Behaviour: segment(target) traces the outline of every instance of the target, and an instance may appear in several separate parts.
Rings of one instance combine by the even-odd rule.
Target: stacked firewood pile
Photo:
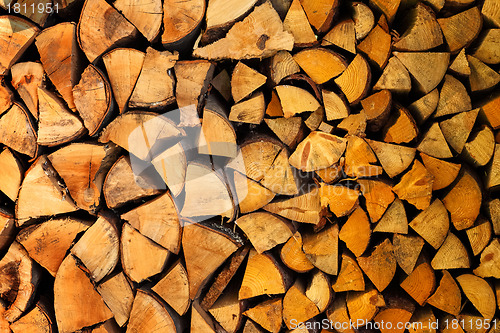
[[[0,21],[0,332],[343,332],[500,332],[500,196],[500,2],[494,0],[373,0],[358,2],[343,0],[11,0],[3,0]]]

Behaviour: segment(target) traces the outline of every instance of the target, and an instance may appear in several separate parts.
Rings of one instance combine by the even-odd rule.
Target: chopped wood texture
[[[188,0],[42,0],[0,0],[0,141],[0,332],[150,332],[251,333],[402,332],[495,333],[494,320],[499,316],[500,242],[500,134],[499,55],[500,7],[495,0],[272,0],[268,1]]]

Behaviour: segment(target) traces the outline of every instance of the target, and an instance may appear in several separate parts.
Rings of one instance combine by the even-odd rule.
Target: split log
[[[379,291],[383,291],[393,279],[397,266],[393,251],[393,246],[389,239],[385,239],[383,242],[376,246],[374,250],[370,255],[357,258],[359,266]]]
[[[51,216],[76,211],[78,208],[68,194],[66,186],[59,179],[55,171],[46,157],[43,156],[38,158],[26,173],[21,187],[18,196],[16,204],[16,215],[18,227],[22,225],[32,218],[37,218],[43,216]],[[31,205],[31,198],[35,193],[37,196],[37,206]]]
[[[39,87],[37,92],[38,98],[38,121],[37,144],[45,146],[54,146],[66,143],[79,138],[84,135],[86,130],[83,123],[77,116],[67,109],[63,102],[55,95],[49,91]]]
[[[176,207],[171,195],[167,192],[159,196],[154,199],[143,204],[121,215],[121,218],[126,221],[143,235],[147,237],[171,252],[176,254],[179,253],[181,238],[181,226]]]
[[[38,151],[37,136],[34,123],[27,110],[20,104],[14,103],[11,107],[0,119],[0,143],[1,143],[18,152],[27,155],[32,158],[36,157]]]
[[[459,314],[461,305],[461,295],[460,290],[455,280],[447,270],[443,270],[443,276],[440,281],[438,286],[432,296],[427,299],[427,303],[439,309],[456,316]]]
[[[55,276],[68,251],[76,238],[78,234],[88,229],[92,222],[89,221],[66,217],[56,218],[40,224],[36,224],[23,229],[16,237],[17,241],[24,247],[30,256],[34,260],[41,266],[47,270],[52,276]]]
[[[3,171],[0,175],[0,191],[4,193],[10,200],[15,201],[17,197],[24,174],[24,169],[22,165],[20,160],[16,157],[10,149],[4,148],[0,155],[0,167]]]
[[[189,222],[183,226],[182,243],[188,276],[189,286],[189,293],[190,299],[195,299],[202,286],[206,283],[208,279],[214,272],[232,253],[236,251],[241,244],[241,239],[236,235],[221,227],[215,229],[201,224],[190,224]],[[240,298],[243,293],[240,289]]]
[[[454,53],[467,46],[479,35],[482,25],[482,20],[480,12],[477,7],[472,7],[472,8],[452,16],[446,18],[442,18],[438,20],[440,26],[451,53]],[[462,27],[466,27],[465,29],[461,29]]]
[[[86,327],[91,326],[106,320],[112,318],[113,314],[108,308],[99,294],[94,289],[93,285],[82,269],[80,269],[75,259],[72,255],[68,255],[61,264],[57,272],[54,283],[54,306],[57,325],[60,332],[72,332]]]
[[[205,13],[206,5],[204,1],[197,0],[189,1],[168,0],[163,3],[163,27],[164,27],[161,39],[162,44],[167,48],[176,47],[183,48],[187,43],[191,43],[196,35]]]
[[[28,109],[35,119],[38,119],[38,88],[42,86],[42,82],[44,78],[44,71],[43,67],[40,63],[32,62],[27,62],[23,63],[18,63],[12,66],[11,70],[12,78],[12,84],[23,100]]]
[[[314,265],[310,262],[302,248],[303,244],[301,233],[297,232],[282,246],[280,253],[280,257],[284,264],[289,268],[295,271],[300,273],[309,271],[314,268]]]
[[[90,277],[97,283],[112,271],[117,265],[119,257],[119,232],[116,225],[117,221],[114,217],[110,216],[100,215],[95,223],[87,229],[83,235],[71,249],[71,253],[82,262],[85,267],[89,272]]]
[[[341,267],[336,280],[332,287],[334,291],[338,293],[345,291],[361,291],[365,290],[365,283],[363,273],[361,269],[353,256],[343,252],[341,262]]]
[[[138,289],[131,310],[129,322],[126,329],[132,332],[147,331],[151,332],[161,330],[178,333],[182,332],[183,323],[176,313],[149,291]],[[147,320],[144,317],[146,316]]]
[[[315,303],[306,296],[304,282],[298,279],[297,279],[292,287],[290,287],[283,298],[283,319],[286,326],[290,329],[294,327],[294,323],[302,323],[310,319],[320,313]]]
[[[170,255],[169,251],[163,248],[146,237],[132,227],[128,223],[124,223],[121,234],[120,245],[121,262],[125,274],[133,281],[137,283],[140,283],[154,275],[162,272]]]
[[[249,256],[244,275],[239,292],[239,300],[246,299],[265,294],[272,295],[284,294],[288,289],[291,283],[290,277],[283,267],[281,267],[273,256],[265,253],[258,254],[255,250],[251,250]]]
[[[342,56],[330,50],[322,48],[315,48],[313,49],[306,49],[294,55],[294,59],[296,62],[316,84],[322,84],[339,75],[347,68],[347,63]]]
[[[356,54],[356,39],[354,23],[352,19],[345,19],[340,21],[322,38],[322,46],[335,45],[351,53]]]
[[[128,102],[143,66],[145,55],[143,52],[133,49],[121,48],[117,48],[103,55],[103,60],[114,96],[120,112],[121,114],[125,111]]]
[[[134,290],[125,276],[122,271],[105,279],[97,286],[97,290],[103,299],[108,308],[110,309],[113,314],[117,324],[120,326],[124,326],[129,318],[132,307],[132,304],[134,300]]]
[[[76,31],[77,29],[76,24],[64,22],[43,30],[37,37],[35,43],[40,56],[41,61],[46,73],[71,110],[75,112],[76,108],[74,101],[73,92],[72,88],[78,83],[82,71],[80,63],[80,52],[78,48]]]
[[[341,75],[334,79],[335,83],[339,86],[350,104],[356,104],[367,95],[371,79],[371,71],[368,63],[363,56],[358,54],[343,72]]]
[[[81,48],[90,62],[93,62],[105,52],[119,45],[125,44],[134,39],[138,33],[137,29],[113,7],[105,1],[99,0],[85,0],[77,28],[78,41]]]
[[[289,8],[285,18],[283,21],[283,26],[284,30],[292,34],[294,41],[294,47],[305,47],[312,46],[318,43],[313,30],[310,25],[305,12],[303,8],[300,0],[293,0]]]
[[[268,2],[256,7],[244,20],[233,26],[229,31],[225,37],[209,45],[194,50],[193,55],[202,58],[216,60],[229,58],[232,59],[243,59],[268,57],[276,53],[281,50],[286,50],[290,51],[293,47],[294,42],[293,35],[285,31],[279,16],[270,3]],[[232,47],[238,45],[245,45],[244,49],[237,47]],[[232,50],[227,53],[227,50]]]
[[[256,306],[245,311],[244,314],[245,315],[263,328],[270,332],[276,333],[280,331],[282,324],[282,310],[283,312],[282,299],[280,298],[273,298],[259,304]],[[247,321],[248,324],[250,321]]]
[[[324,229],[317,233],[308,233],[303,235],[303,250],[307,258],[314,266],[327,273],[327,274],[336,275],[338,271],[338,242],[339,228],[337,224]]]
[[[36,26],[28,21],[18,17],[10,15],[5,15],[0,18],[0,27],[2,44],[2,49],[5,51],[0,58],[0,74],[5,75],[15,62],[19,59],[34,40],[40,31]]]
[[[146,51],[143,65],[140,73],[129,101],[130,108],[157,108],[166,106],[174,102],[175,97],[174,92],[174,84],[172,75],[170,71],[174,66],[178,58],[176,50],[172,53],[168,51],[158,51],[150,47]]]
[[[41,273],[38,267],[29,256],[27,251],[18,243],[14,241],[9,248],[0,262],[0,280],[2,281],[0,291],[1,296],[8,304],[3,314],[3,318],[10,322],[14,322],[27,310],[34,298],[35,291],[39,282]]]

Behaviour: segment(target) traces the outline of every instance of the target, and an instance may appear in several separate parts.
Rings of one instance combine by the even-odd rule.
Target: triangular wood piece
[[[416,52],[394,52],[394,54],[403,64],[416,81],[418,86],[423,93],[427,94],[432,90],[440,83],[444,76],[448,67],[450,55],[449,53]]]
[[[290,53],[290,52],[283,50],[276,52],[276,54],[270,58],[269,63],[270,72],[268,75],[271,81],[274,85],[278,85],[284,78],[293,74],[300,72],[300,68]]]
[[[230,235],[227,230],[223,229],[217,230],[198,223],[185,225],[182,236],[182,244],[188,277],[189,282],[190,298],[194,299],[197,295],[200,289],[211,275],[231,254],[237,250],[240,245],[237,239]]]
[[[441,189],[446,187],[452,183],[457,177],[461,167],[461,165],[441,160],[422,153],[420,155],[424,164],[426,168],[434,177],[433,187],[433,191]]]
[[[284,198],[276,200],[264,206],[265,210],[283,217],[290,220],[306,223],[319,224],[323,214],[321,205],[320,204],[320,196],[317,188],[314,188],[303,194],[298,195],[291,198]]]
[[[346,245],[349,250],[357,257],[361,256],[367,248],[370,241],[371,235],[371,231],[370,222],[366,213],[361,207],[358,207],[349,217],[348,219],[342,227],[339,234],[339,239],[343,241]]]
[[[366,139],[365,141],[367,142],[375,153],[382,166],[387,174],[392,178],[396,176],[406,170],[413,160],[415,156],[416,150],[415,148],[391,144],[383,142],[375,141]]]
[[[71,253],[80,260],[88,271],[90,276],[95,283],[99,282],[115,268],[119,260],[119,231],[116,225],[117,219],[113,217],[107,217],[102,215],[90,226],[72,248]]]
[[[264,117],[266,107],[264,94],[260,90],[248,99],[240,102],[232,106],[229,116],[230,121],[253,124],[257,125],[261,123]]]
[[[152,108],[152,109],[164,107],[171,104],[175,101],[175,96],[174,89],[175,81],[171,70],[174,66],[179,57],[178,51],[168,52],[170,51],[158,51],[148,46],[142,68],[129,101],[130,108]]]
[[[432,294],[435,288],[436,280],[435,276],[434,271],[428,262],[424,261],[416,267],[410,275],[404,279],[400,285],[402,289],[406,291],[419,305],[423,306],[428,297]]]
[[[438,19],[438,21],[451,53],[455,53],[467,46],[476,39],[481,31],[482,25],[482,17],[478,7],[473,7],[469,9],[448,17]],[[467,26],[467,29],[461,30],[463,26]]]
[[[133,24],[142,35],[150,42],[154,41],[160,32],[160,30],[162,23],[163,9],[162,2],[159,0],[143,2],[139,0],[118,0],[113,3],[113,5],[129,22]]]
[[[304,127],[302,119],[303,118],[297,117],[286,118],[282,117],[276,118],[267,118],[264,120],[267,125],[276,135],[282,142],[292,149],[294,149],[298,142],[303,139],[304,131]]]
[[[215,70],[215,65],[211,62],[203,60],[187,60],[185,61],[177,61],[174,67],[175,75],[177,80],[175,90],[176,101],[177,105],[181,110],[181,123],[183,123],[183,108],[190,108],[198,111],[201,107],[204,96],[208,90],[210,81],[216,88],[217,86],[212,78]],[[218,89],[221,94],[224,94],[223,89]],[[223,73],[228,73],[224,71]]]
[[[338,10],[339,4],[339,0],[326,0],[322,1],[310,0],[300,0],[304,10],[311,25],[314,27],[318,34],[323,34],[330,27],[335,16]]]
[[[13,153],[10,149],[4,148],[0,154],[0,170],[4,170],[0,174],[0,191],[4,193],[8,198],[14,202],[16,201],[25,170],[20,160]]]
[[[149,291],[138,289],[134,300],[130,314],[130,318],[127,326],[127,330],[138,332],[157,332],[161,331],[170,332],[182,332],[182,322],[177,314],[153,293]]]
[[[460,75],[467,76],[471,74],[471,70],[465,53],[465,48],[463,48],[455,58],[452,63],[451,63],[449,68],[451,71]]]
[[[222,102],[213,95],[210,95],[207,100],[203,113],[203,120],[201,130],[198,141],[198,152],[201,154],[209,154],[213,156],[222,156],[232,158],[236,157],[237,153],[236,136],[235,130],[226,115],[227,113],[225,106]],[[264,101],[261,99],[260,104],[261,109],[260,112],[263,118],[264,112]]]
[[[86,0],[83,7],[77,29],[78,39],[81,48],[91,63],[102,54],[108,50],[118,45],[122,45],[134,39],[137,34],[137,29],[113,7],[104,0]]]
[[[6,75],[11,66],[19,59],[34,40],[40,30],[32,23],[19,17],[11,15],[5,15],[0,18],[0,40],[2,40],[0,47],[3,51],[0,60],[0,75]]]
[[[432,189],[433,177],[427,170],[422,163],[415,159],[413,166],[407,173],[403,175],[399,183],[393,187],[393,191],[397,194],[399,198],[408,202],[420,210],[427,208],[430,204],[432,196]]]
[[[115,161],[119,152],[117,146],[111,145],[105,146],[105,145],[81,143],[74,143],[64,147],[49,155],[48,158],[54,168],[67,185],[70,194],[80,208],[93,212],[97,210],[100,204],[101,192],[105,177],[107,172]]]
[[[304,233],[303,238],[303,250],[310,262],[316,267],[327,274],[336,275],[338,272],[338,239],[339,229],[338,224],[335,224],[323,229],[319,232],[315,233]]]
[[[437,88],[427,94],[423,96],[408,106],[408,109],[417,123],[418,125],[422,125],[431,115],[436,109],[439,101],[439,92]]]
[[[274,298],[263,302],[245,311],[243,314],[257,323],[265,329],[270,332],[276,333],[280,331],[282,323],[282,310],[283,310],[281,298]]]
[[[372,150],[365,140],[357,136],[347,136],[347,147],[345,153],[344,172],[351,177],[376,177],[384,172],[381,166],[376,165],[377,161],[377,158]]]
[[[333,120],[343,119],[349,116],[349,107],[341,96],[332,91],[322,90],[322,94],[325,110],[326,119],[329,121]]]
[[[338,217],[344,216],[349,214],[355,209],[359,206],[359,198],[360,192],[356,189],[352,189],[345,186],[337,185],[330,185],[322,183],[319,192],[321,202],[321,206],[325,208],[329,207],[330,211]]]
[[[487,65],[478,59],[472,56],[467,55],[467,59],[471,70],[471,75],[470,73],[469,80],[470,88],[473,93],[482,91],[487,90],[495,86],[500,80],[500,74],[499,74]]]
[[[317,307],[305,294],[305,290],[304,283],[299,279],[297,279],[293,286],[288,289],[283,299],[283,320],[288,328],[291,329],[295,327],[294,322],[306,322],[320,313]]]
[[[323,37],[322,42],[322,46],[336,45],[337,46],[354,54],[356,54],[356,38],[354,26],[354,22],[350,19],[346,19],[338,23]]]
[[[289,268],[297,272],[303,273],[309,271],[315,267],[307,258],[302,248],[303,243],[301,234],[297,231],[283,246],[280,251],[280,257],[282,262]]]
[[[477,116],[479,112],[479,109],[475,109],[470,111],[461,113],[456,115],[449,119],[440,122],[440,127],[443,134],[447,141],[450,145],[457,153],[461,153],[463,149],[475,122]]]
[[[250,241],[259,254],[272,249],[278,245],[286,242],[293,234],[295,228],[287,221],[279,217],[267,212],[255,212],[241,216],[234,222],[244,233]]]
[[[26,109],[20,104],[14,103],[10,109],[0,118],[0,143],[1,143],[16,151],[29,156],[29,157],[34,158],[38,153],[37,137],[34,124],[31,117]]]
[[[127,322],[129,318],[134,299],[134,290],[129,281],[123,272],[119,272],[101,282],[97,287],[97,290],[110,310],[113,314],[117,324],[123,327]]]
[[[227,71],[227,70],[224,69],[213,78],[210,83],[222,96],[228,102],[231,97],[231,88],[230,77]]]
[[[390,24],[393,20],[397,12],[400,5],[401,0],[370,0],[370,4],[374,6],[384,13],[385,17]]]
[[[394,234],[393,238],[394,254],[397,260],[398,264],[408,276],[412,272],[417,261],[419,257],[425,242],[420,236],[410,234],[406,235],[398,234]]]
[[[481,314],[484,319],[491,320],[495,314],[497,309],[494,292],[489,282],[479,277],[472,274],[464,274],[457,277],[456,279],[465,295],[474,306]]]
[[[30,257],[43,267],[54,277],[68,250],[74,241],[78,233],[86,230],[91,224],[91,222],[68,217],[65,218],[55,218],[43,223],[30,226],[22,230],[17,236],[17,240],[29,253]]]
[[[269,253],[258,254],[253,248],[249,253],[249,257],[247,263],[238,296],[240,300],[266,294],[269,295],[284,294],[290,285],[291,281],[285,270],[273,256]]]
[[[463,244],[458,237],[451,232],[449,232],[445,240],[437,252],[432,260],[431,265],[435,270],[444,269],[470,268],[470,261],[469,256],[467,250]]]
[[[229,188],[222,174],[212,170],[211,166],[194,162],[190,162],[187,167],[186,172],[184,191],[185,189],[185,199],[180,214],[184,217],[205,219],[205,218],[219,215],[231,219],[235,216],[235,205]]]
[[[353,2],[348,4],[350,7],[351,16],[353,20],[356,36],[356,40],[359,41],[363,40],[369,33],[375,25],[375,17],[370,7],[366,4],[362,2]]]
[[[296,53],[293,57],[296,62],[316,84],[322,84],[341,74],[347,68],[347,61],[339,54],[325,48],[309,48]]]
[[[358,54],[341,75],[334,79],[335,82],[343,92],[350,104],[354,104],[358,102],[367,95],[371,79],[371,70],[369,65],[365,58],[362,55]],[[353,76],[357,77],[356,83],[351,80]]]
[[[22,63],[18,63],[12,66],[11,70],[12,80],[12,85],[17,91],[24,102],[28,109],[35,119],[38,119],[38,88],[42,86],[45,76],[44,69],[41,63],[35,62],[24,62]]]
[[[438,117],[458,113],[465,111],[471,110],[471,100],[469,95],[466,89],[460,81],[455,78],[451,75],[445,75],[444,83],[440,91],[439,100],[436,112],[434,116]]]
[[[399,143],[408,143],[417,138],[419,130],[415,121],[412,117],[408,110],[398,104],[394,105],[394,110],[382,131],[383,135],[383,139],[385,142],[401,144]]]
[[[237,102],[249,96],[257,89],[263,85],[266,81],[266,77],[247,65],[240,61],[236,65],[233,71],[231,79],[231,91],[234,101]]]
[[[432,246],[436,249],[438,249],[444,241],[448,234],[449,224],[448,212],[443,204],[439,199],[435,199],[433,203],[414,218],[409,225],[414,230]]]
[[[362,40],[358,46],[358,50],[364,53],[373,64],[379,69],[383,69],[387,64],[389,58],[391,54],[391,47],[392,39],[390,34],[383,28],[378,24],[371,30],[371,31],[366,38]]]
[[[434,307],[451,314],[455,316],[459,315],[462,302],[461,301],[461,292],[456,282],[451,275],[447,270],[443,270],[443,276],[440,281],[439,285],[433,295],[427,299],[427,303]]]
[[[365,285],[363,273],[361,269],[357,263],[355,258],[351,255],[345,252],[342,252],[341,267],[336,280],[332,287],[335,292],[351,291],[361,291],[365,290]]]
[[[74,211],[78,209],[69,196],[66,191],[67,189],[59,184],[56,174],[49,162],[43,155],[34,162],[30,169],[26,173],[21,187],[16,205],[16,216],[19,226],[31,218],[35,218],[43,216],[50,216]],[[37,205],[32,205],[32,198],[35,194],[37,198]]]
[[[294,47],[300,47],[311,46],[317,43],[316,37],[310,25],[305,12],[302,7],[300,0],[293,0],[291,5],[288,10],[287,14],[283,22],[284,29],[292,34],[294,38]]]
[[[149,278],[162,272],[170,255],[169,251],[160,246],[143,235],[127,223],[124,223],[121,234],[120,245],[120,249],[121,261],[124,273],[134,282],[140,283]]]
[[[386,211],[382,217],[377,224],[373,231],[376,232],[384,232],[404,234],[408,234],[408,223],[404,206],[402,202],[399,198],[396,198]]]
[[[376,83],[373,88],[375,90],[381,90],[386,89],[394,93],[399,94],[406,94],[410,92],[411,88],[411,79],[409,73],[405,67],[397,57],[391,57],[388,62],[388,63],[384,69],[382,74],[379,79]]]
[[[122,206],[127,203],[149,196],[155,195],[160,193],[158,187],[147,178],[140,175],[135,174],[130,162],[130,158],[127,156],[121,156],[109,170],[103,185],[103,194],[108,208],[114,209]]]
[[[402,51],[425,51],[437,47],[443,43],[443,36],[438,22],[435,17],[433,10],[419,2],[417,6],[409,11],[407,16],[404,20],[405,22],[409,22],[409,26],[402,36],[394,43],[394,49]]]
[[[74,102],[81,118],[85,126],[88,129],[90,137],[94,135],[104,126],[103,122],[107,119],[109,114],[112,110],[112,104],[113,106],[111,88],[103,72],[93,65],[89,65],[83,73],[79,82],[73,89]]]
[[[439,123],[435,122],[431,126],[427,132],[423,136],[417,148],[421,152],[437,158],[449,158],[454,157],[440,128]]]
[[[155,147],[155,143],[183,136],[185,132],[175,126],[173,122],[166,117],[160,117],[157,113],[144,111],[129,111],[115,118],[101,133],[98,141],[105,143],[111,141],[116,144],[125,149],[140,159],[151,159],[151,155],[158,152],[159,147]]]
[[[306,90],[295,86],[287,85],[281,85],[276,87],[276,91],[280,100],[283,111],[284,116],[287,118],[291,117],[298,113],[307,112],[312,112],[317,110],[321,106],[314,96]]]
[[[360,188],[362,193],[365,198],[366,202],[366,207],[372,223],[377,222],[382,216],[391,203],[394,201],[395,197],[393,192],[391,186],[382,181],[378,180],[370,179],[359,179],[358,182],[361,186]]]
[[[264,187],[257,182],[249,178],[237,171],[234,171],[234,188],[237,196],[237,200],[239,207],[240,213],[245,214],[259,209],[263,207],[271,201],[272,201],[275,196],[275,193]]]
[[[343,138],[329,134],[317,131],[313,131],[297,147],[293,154],[290,157],[289,163],[296,168],[307,172],[322,169],[330,166],[338,162],[345,150],[347,141]]]
[[[79,268],[75,259],[72,255],[68,255],[64,260],[58,270],[54,282],[54,307],[57,324],[59,331],[67,333],[76,331],[86,327],[94,325],[113,317],[112,313],[105,304],[100,295],[95,290],[93,285],[83,270]]]
[[[443,202],[445,206],[450,213],[452,223],[457,230],[463,230],[472,227],[478,216],[480,211],[483,193],[482,192],[480,182],[475,174],[474,175],[470,169],[465,168],[455,181],[450,190],[443,199]]]
[[[379,291],[383,291],[393,279],[397,266],[396,259],[393,252],[393,246],[389,239],[385,239],[384,241],[375,247],[373,252],[369,256],[359,257],[358,260],[358,264]]]
[[[114,96],[121,114],[125,111],[128,102],[141,71],[145,56],[143,52],[134,49],[124,48],[118,48],[103,55],[103,62],[104,62]]]
[[[37,140],[38,144],[48,146],[56,146],[73,140],[83,135],[86,130],[81,120],[76,115],[66,108],[65,104],[53,93],[43,88],[38,88],[39,121],[38,124],[38,136]]]
[[[361,99],[361,104],[367,116],[368,127],[370,131],[375,132],[379,131],[385,124],[390,115],[392,104],[392,93],[388,90],[382,90],[375,93],[362,100]]]
[[[243,320],[243,313],[245,302],[240,301],[238,298],[236,282],[232,282],[227,288],[223,294],[222,294],[208,311],[214,318],[217,323],[228,333],[236,333],[242,324]]]
[[[43,66],[50,79],[69,107],[72,111],[76,110],[72,89],[78,82],[81,72],[79,54],[82,52],[76,52],[78,48],[76,33],[76,23],[64,22],[43,30],[37,37],[35,42]]]
[[[158,197],[135,208],[120,216],[122,219],[130,223],[130,225],[149,238],[173,253],[177,254],[180,249],[181,233],[179,217],[173,200],[170,193],[164,193]]]
[[[193,51],[193,56],[198,57],[215,60],[226,59],[239,59],[262,58],[271,56],[282,50],[292,51],[294,44],[294,38],[292,34],[284,30],[283,25],[279,16],[272,6],[271,2],[267,2],[257,7],[240,23],[232,27],[224,38],[220,39],[215,42],[204,47],[198,48]],[[261,38],[264,34],[268,38]],[[244,44],[246,47],[239,47]]]
[[[190,303],[189,292],[189,284],[187,272],[179,259],[168,271],[166,275],[151,288],[155,292],[177,312],[181,316],[185,314],[189,308]]]

